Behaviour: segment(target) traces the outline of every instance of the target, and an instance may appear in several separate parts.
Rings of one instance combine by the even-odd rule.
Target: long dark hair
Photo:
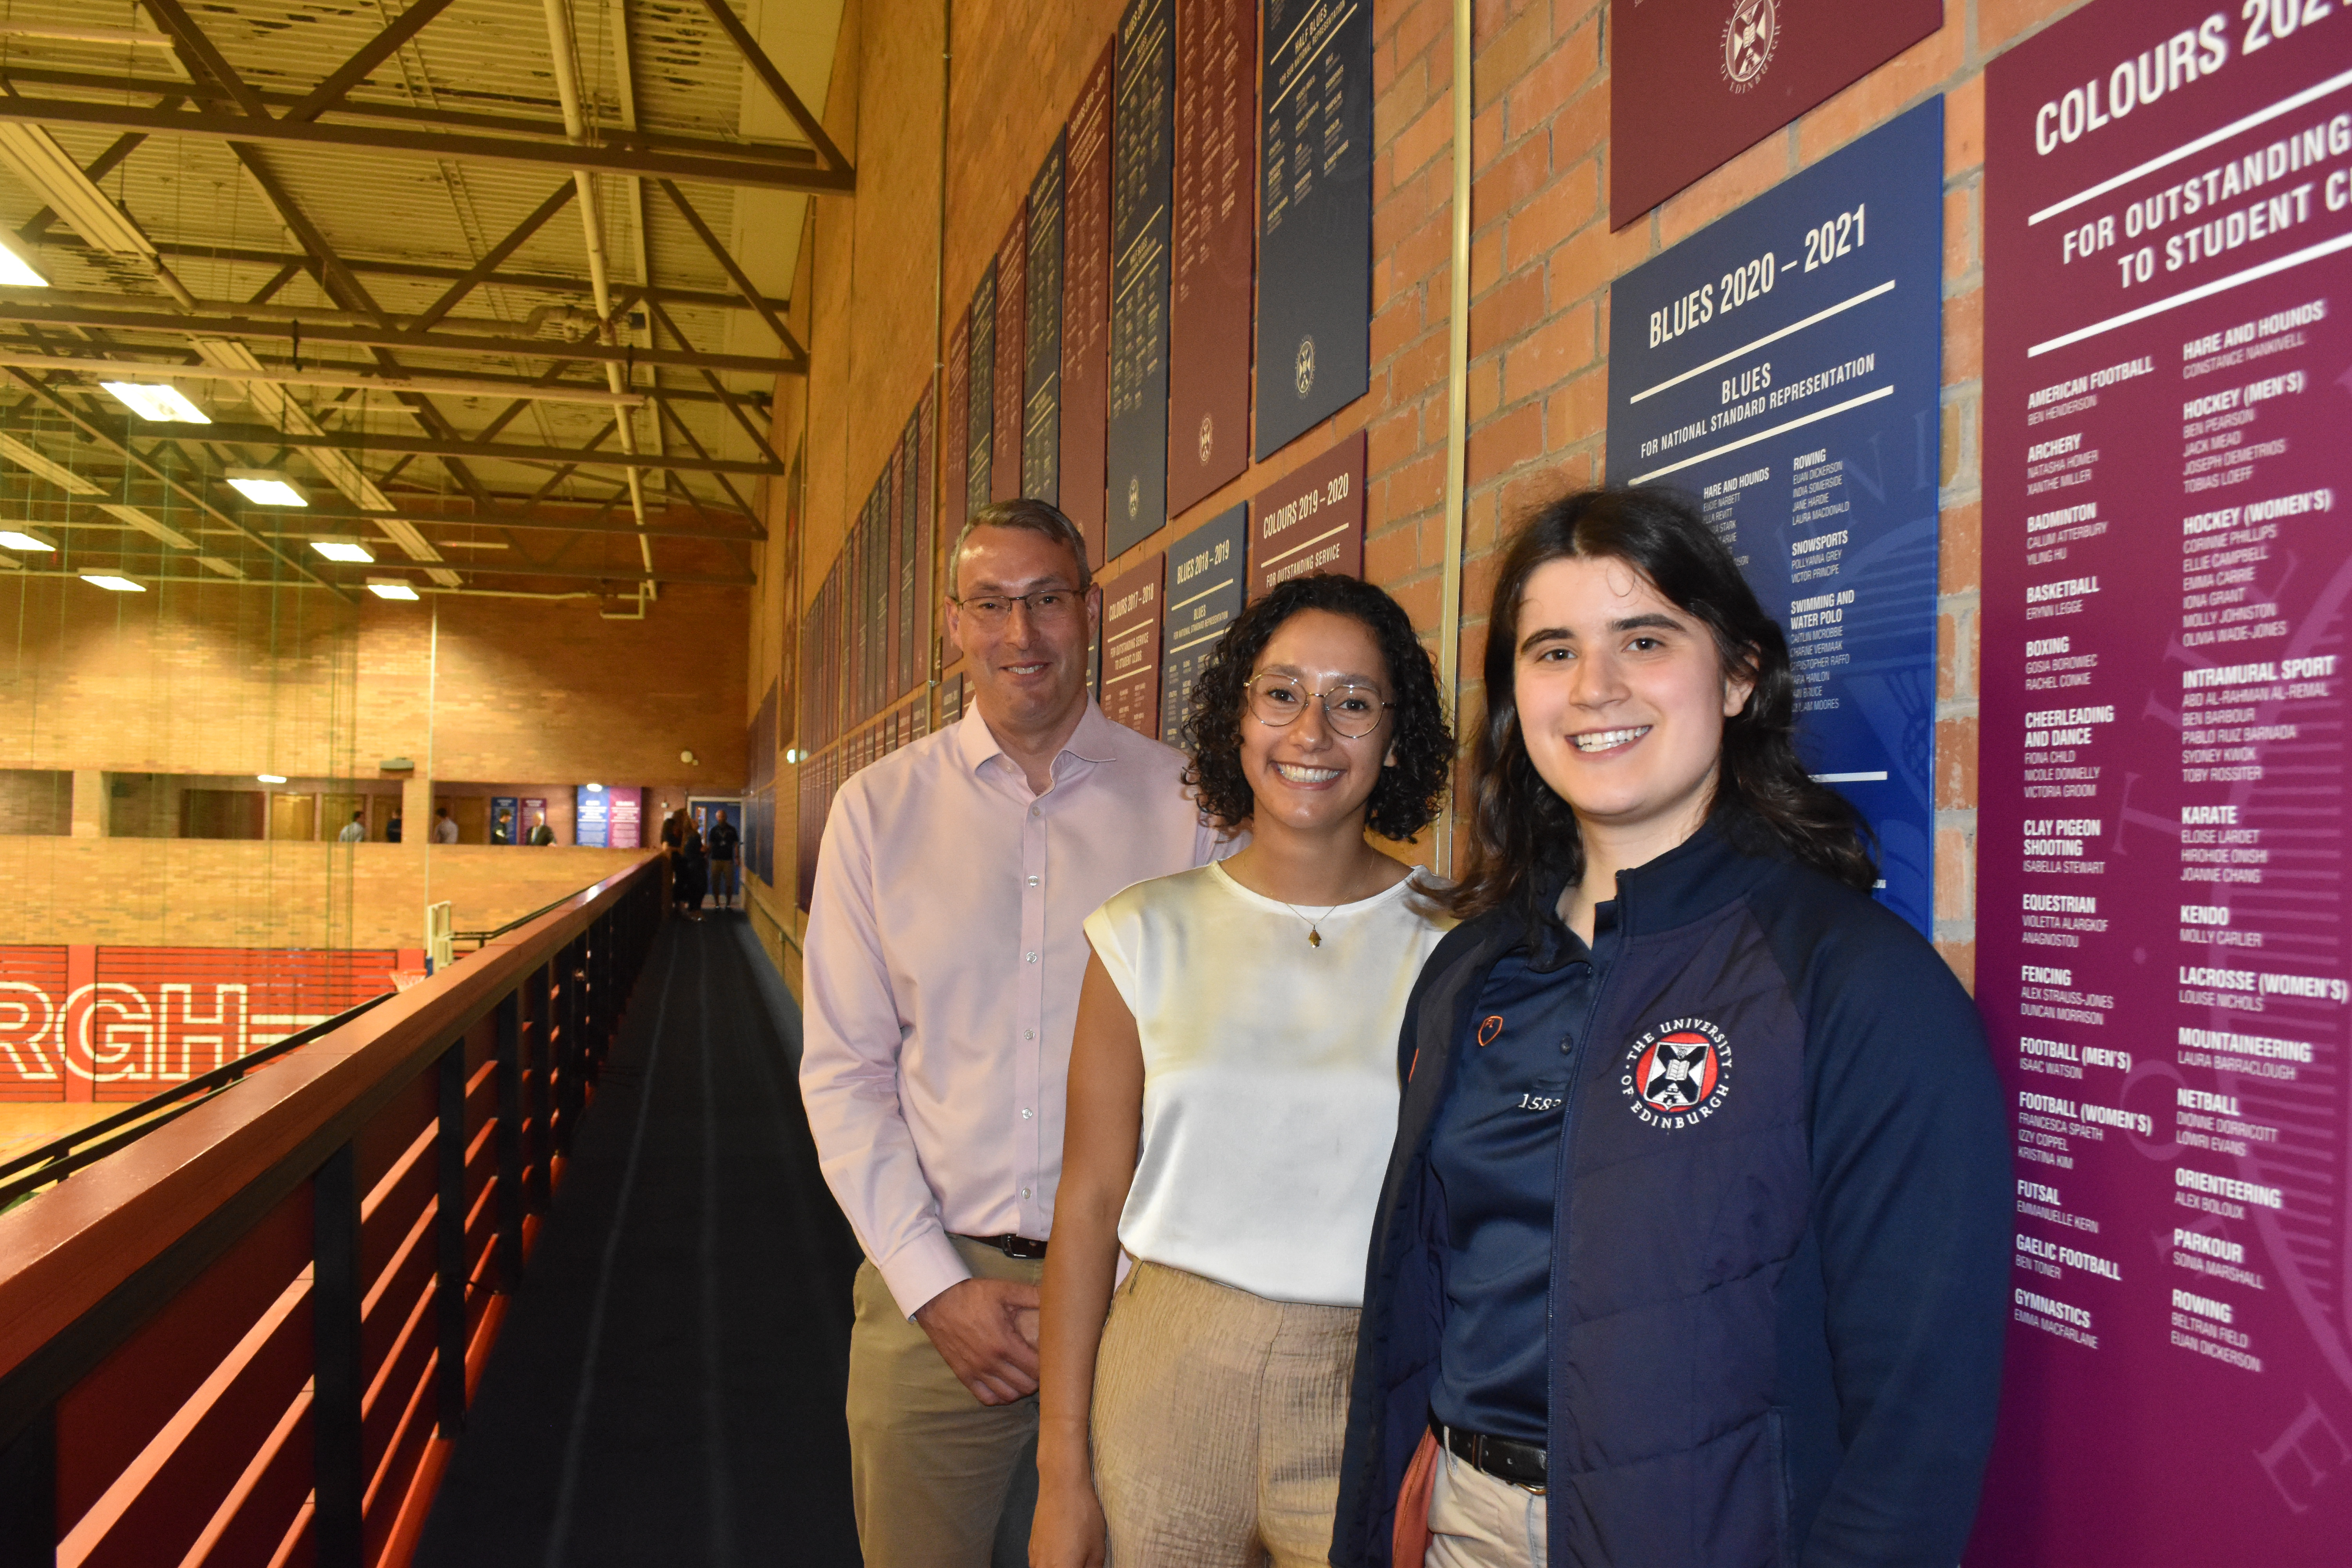
[[[1370,629],[1384,660],[1394,700],[1393,764],[1384,766],[1367,804],[1367,827],[1394,841],[1408,841],[1434,817],[1456,754],[1432,663],[1402,605],[1379,587],[1345,576],[1318,574],[1285,581],[1244,611],[1221,639],[1194,686],[1182,728],[1181,745],[1193,758],[1183,781],[1197,792],[1202,817],[1225,829],[1238,828],[1251,816],[1255,801],[1241,763],[1241,721],[1255,662],[1279,626],[1302,610],[1318,609],[1351,618]]]
[[[1778,849],[1845,884],[1867,892],[1878,874],[1862,818],[1842,795],[1810,779],[1794,745],[1795,681],[1784,631],[1763,609],[1729,552],[1686,496],[1663,486],[1580,490],[1544,506],[1508,541],[1495,584],[1483,661],[1486,711],[1475,737],[1468,784],[1469,838],[1464,875],[1449,897],[1454,912],[1465,918],[1512,904],[1532,910],[1538,889],[1582,876],[1585,858],[1575,814],[1538,774],[1521,735],[1514,688],[1521,604],[1530,577],[1546,563],[1563,559],[1615,559],[1637,570],[1663,597],[1708,627],[1726,675],[1754,683],[1744,706],[1725,725],[1714,807],[1736,846],[1754,854]]]

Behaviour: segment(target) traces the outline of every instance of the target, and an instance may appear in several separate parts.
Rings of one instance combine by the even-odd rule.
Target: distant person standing
[[[680,837],[676,858],[672,891],[687,918],[700,921],[702,903],[708,892],[709,882],[706,845],[701,832],[682,810],[680,816]]]
[[[403,842],[403,817],[396,813],[387,820],[384,842],[395,844]]]
[[[432,831],[432,842],[441,845],[456,845],[459,840],[458,824],[450,816],[446,807],[436,807],[436,819]]]
[[[532,847],[543,847],[554,845],[556,841],[555,836],[543,813],[538,815],[528,839],[528,844]]]
[[[363,811],[354,810],[351,822],[345,825],[339,834],[339,841],[342,843],[353,843],[364,841],[367,837]]]
[[[730,894],[739,893],[738,859],[741,834],[722,809],[717,813],[705,840],[709,858],[711,891],[718,907],[728,908]]]

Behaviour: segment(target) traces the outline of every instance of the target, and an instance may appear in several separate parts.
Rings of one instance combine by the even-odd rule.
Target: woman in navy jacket
[[[1494,593],[1471,784],[1472,844],[1452,931],[1421,973],[1399,1043],[1405,1099],[1371,1245],[1332,1560],[1339,1566],[1514,1564],[1631,1568],[1951,1568],[1966,1542],[1993,1427],[2006,1308],[2010,1178],[2002,1100],[1971,1002],[1929,944],[1869,897],[1876,872],[1852,808],[1805,774],[1793,746],[1795,682],[1785,640],[1693,506],[1672,491],[1582,491],[1544,509],[1507,548]]]

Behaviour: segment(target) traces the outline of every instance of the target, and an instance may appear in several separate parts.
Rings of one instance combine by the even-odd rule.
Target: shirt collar
[[[1117,742],[1116,727],[1090,694],[1078,723],[1058,755],[1070,755],[1091,764],[1115,761]],[[965,769],[975,772],[992,759],[1003,755],[1003,748],[982,715],[977,702],[969,704],[957,727],[956,744]]]

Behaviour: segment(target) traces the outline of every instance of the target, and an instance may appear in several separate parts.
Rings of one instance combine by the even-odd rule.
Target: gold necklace
[[[1324,910],[1320,916],[1311,918],[1295,906],[1288,904],[1286,900],[1277,900],[1282,902],[1299,919],[1309,925],[1307,940],[1310,947],[1319,948],[1321,942],[1319,931],[1320,919],[1327,918],[1339,907],[1336,904]]]

